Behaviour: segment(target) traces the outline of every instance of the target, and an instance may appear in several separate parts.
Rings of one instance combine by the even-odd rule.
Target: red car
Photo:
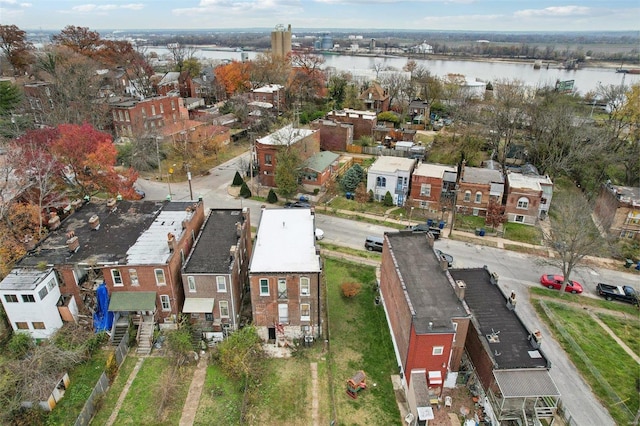
[[[541,285],[550,289],[560,289],[563,283],[564,279],[563,275],[555,275],[547,274],[541,276],[540,281]],[[583,292],[583,288],[581,284],[577,281],[569,280],[566,286],[565,291],[575,294]]]

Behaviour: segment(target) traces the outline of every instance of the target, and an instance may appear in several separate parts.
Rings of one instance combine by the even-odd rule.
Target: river
[[[552,65],[547,69],[546,64],[539,70],[534,69],[533,63],[523,63],[459,60],[437,60],[413,58],[419,65],[425,66],[433,75],[441,77],[451,74],[461,74],[472,80],[491,81],[517,79],[522,81],[529,86],[554,86],[557,80],[563,81],[574,80],[574,89],[581,94],[596,91],[599,84],[605,85],[619,85],[623,83],[629,86],[635,83],[640,83],[640,75],[616,73],[614,69],[589,67],[576,70],[564,70]],[[347,71],[371,69],[377,64],[381,62],[383,66],[401,70],[406,63],[408,58],[404,57],[380,57],[337,55],[324,55],[325,61],[325,66],[334,68],[340,71]],[[195,56],[202,59],[225,60],[241,60],[241,52],[222,50],[198,50]],[[148,52],[154,51],[161,56],[169,52],[163,48],[149,47]],[[258,52],[245,52],[250,60],[255,58]]]

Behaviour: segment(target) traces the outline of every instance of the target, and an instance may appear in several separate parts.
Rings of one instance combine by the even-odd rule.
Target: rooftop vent
[[[69,252],[73,253],[77,251],[79,248],[79,240],[78,238],[73,231],[71,231],[66,234],[67,238],[66,242],[69,250]]]
[[[55,230],[59,228],[60,226],[60,217],[56,214],[54,215],[52,211],[51,215],[52,214],[48,222],[49,229],[51,230]]]
[[[466,283],[462,280],[456,280],[455,292],[457,297],[461,300],[464,300],[465,296],[466,287]]]
[[[167,237],[167,241],[170,252],[173,252],[175,247],[175,237],[173,233],[168,233]]]
[[[112,208],[116,206],[116,199],[114,198],[109,198],[107,201],[107,206],[108,208]]]
[[[99,217],[96,215],[92,215],[89,220],[89,224],[92,230],[96,230],[96,231],[100,228],[100,224]]]

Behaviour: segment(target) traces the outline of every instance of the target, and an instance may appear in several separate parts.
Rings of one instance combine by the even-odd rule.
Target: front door
[[[275,341],[276,337],[276,331],[275,327],[268,327],[268,339],[271,341]]]

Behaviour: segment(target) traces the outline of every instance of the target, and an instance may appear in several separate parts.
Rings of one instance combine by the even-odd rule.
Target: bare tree
[[[199,50],[195,47],[191,46],[183,45],[179,43],[172,43],[167,45],[167,48],[172,57],[178,72],[182,72],[185,66],[185,62],[189,60],[194,59],[195,53]]]
[[[557,255],[544,261],[547,263],[559,267],[564,277],[564,281],[560,290],[562,295],[573,270],[583,262],[586,256],[596,254],[603,244],[603,240],[591,218],[592,207],[581,192],[575,191],[557,194],[554,198],[550,213],[550,227],[548,231],[543,231],[543,238],[547,246]]]

